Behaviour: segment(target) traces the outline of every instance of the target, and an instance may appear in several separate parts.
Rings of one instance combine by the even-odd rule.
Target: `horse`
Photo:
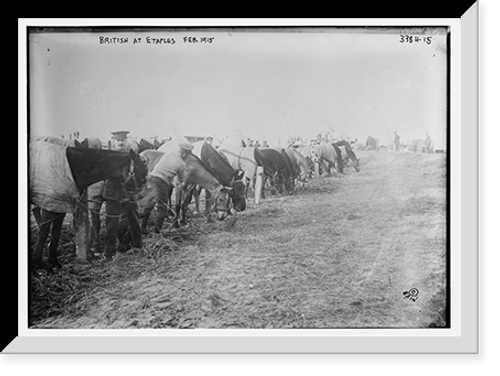
[[[343,173],[343,168],[341,152],[339,148],[331,144],[323,144],[319,145],[312,145],[309,149],[308,155],[312,160],[313,162],[317,162],[326,161],[330,166],[334,166],[340,173]]]
[[[42,141],[38,141],[29,144],[29,192],[30,202],[37,207],[33,211],[39,225],[39,235],[33,259],[34,265],[37,269],[43,268],[43,249],[50,230],[51,236],[48,261],[51,267],[60,267],[57,257],[57,249],[63,220],[66,213],[72,212],[79,203],[80,194],[85,188],[99,181],[116,176],[120,178],[128,197],[132,197],[142,186],[145,182],[147,171],[146,166],[135,152],[126,153],[117,151],[60,146]]]
[[[230,197],[229,193],[234,189],[225,185],[217,178],[217,174],[199,158],[190,152],[185,159],[187,173],[185,179],[181,183],[176,185],[176,200],[175,211],[177,220],[176,225],[184,225],[186,222],[186,215],[187,207],[192,198],[194,190],[197,184],[211,194],[209,212],[214,212],[218,220],[221,221],[231,214],[229,207]]]
[[[344,140],[342,140],[334,143],[333,142],[333,146],[337,146],[341,151],[342,159],[342,163],[344,167],[348,164],[349,160],[351,160],[353,164],[353,166],[356,172],[360,172],[360,164],[359,160],[352,149],[350,143]]]
[[[302,183],[307,183],[310,176],[311,171],[307,162],[307,159],[299,152],[293,148],[289,147],[283,149],[288,156],[292,164],[294,173],[293,174],[293,178]]]
[[[170,196],[175,189],[175,217],[174,226],[184,225],[186,222],[186,209],[191,200],[194,188],[199,185],[208,191],[212,196],[210,203],[210,212],[216,212],[218,220],[224,220],[229,213],[229,192],[233,189],[223,185],[217,178],[215,172],[203,163],[201,159],[191,153],[184,159],[185,169],[182,180],[177,177],[173,181],[173,185],[165,195],[169,198],[168,202],[161,202],[164,206],[171,207]],[[155,167],[162,158],[169,158],[171,153],[166,153],[156,150],[147,150],[140,154],[146,159],[146,163],[149,171],[153,171]],[[147,224],[152,207],[159,202],[157,197],[151,197],[148,192],[143,192],[142,196],[147,199],[139,204],[144,207],[144,214],[142,220],[142,228],[144,232]],[[154,231],[159,232],[160,228],[157,225]]]
[[[295,189],[296,167],[292,161],[285,148],[281,148],[277,151],[280,151],[282,157],[286,164],[286,168],[282,171],[284,179],[285,184],[285,188],[288,193],[294,193]]]
[[[246,208],[245,184],[243,180],[243,173],[234,169],[230,165],[228,160],[213,147],[208,143],[204,141],[199,142],[194,144],[193,154],[199,157],[205,164],[212,169],[216,176],[224,186],[233,188],[228,192],[232,202],[235,211],[243,212]],[[196,188],[194,194],[197,209],[199,209],[199,196],[201,189]],[[210,193],[206,191],[206,200],[210,200]]]
[[[218,149],[221,154],[227,159],[233,169],[243,172],[243,180],[246,186],[246,192],[250,186],[253,186],[256,175],[256,170],[258,166],[255,157],[255,153],[260,153],[256,147],[246,147],[229,144],[221,144]]]
[[[90,233],[91,243],[94,247],[97,253],[101,253],[100,240],[99,242],[100,222],[100,215],[99,213],[101,209],[103,201],[104,181],[100,181],[91,185],[87,188],[88,200],[88,205],[90,213],[91,223]],[[96,137],[88,137],[80,141],[73,139],[62,139],[51,136],[41,136],[33,138],[34,141],[43,141],[57,145],[89,148],[98,149],[102,149],[102,143],[100,139]]]
[[[280,151],[268,148],[262,148],[255,155],[256,160],[260,166],[264,166],[264,174],[269,179],[271,186],[274,186],[280,194],[283,192],[283,187],[284,185],[286,190],[289,194],[293,192],[293,185],[291,182],[291,173],[289,164]]]

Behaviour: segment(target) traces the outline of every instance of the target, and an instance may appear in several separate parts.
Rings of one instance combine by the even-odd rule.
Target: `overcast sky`
[[[107,30],[103,32],[32,33],[29,37],[30,129],[32,135],[51,135],[68,138],[70,133],[79,131],[81,137],[96,136],[108,141],[111,130],[128,129],[133,137],[165,136],[175,127],[186,136],[215,136],[221,138],[239,128],[247,138],[283,143],[289,136],[315,137],[328,131],[336,136],[343,132],[352,139],[364,140],[370,135],[379,138],[382,143],[392,140],[394,130],[399,133],[403,141],[424,137],[427,130],[437,144],[443,144],[446,128],[446,37],[442,30],[428,30],[419,41],[401,38],[400,30],[394,29],[387,31],[330,28],[307,30],[199,30]],[[185,42],[183,37],[197,37],[197,43]]]

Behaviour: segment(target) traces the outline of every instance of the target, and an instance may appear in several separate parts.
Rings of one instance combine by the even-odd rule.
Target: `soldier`
[[[137,203],[131,202],[120,178],[116,177],[105,180],[103,197],[106,202],[106,226],[105,249],[105,257],[108,259],[112,258],[115,253],[116,240],[119,241],[118,252],[125,252],[127,249],[127,229],[133,247],[142,248],[141,229],[140,231]],[[113,150],[128,152],[127,139],[128,131],[117,131],[111,132],[113,136],[109,147]]]
[[[423,151],[426,153],[430,153],[431,151],[431,142],[432,144],[431,138],[428,132],[426,132],[426,137],[424,143]]]
[[[397,133],[398,132],[394,131],[394,151],[399,151],[400,137]]]
[[[182,183],[185,180],[186,168],[184,161],[191,152],[194,146],[188,143],[180,143],[178,150],[164,155],[150,173],[148,183],[151,188],[151,190],[144,208],[144,215],[142,221],[142,230],[145,234],[148,219],[156,203],[158,207],[158,214],[155,222],[154,231],[159,233],[168,214],[168,208],[167,204],[170,200],[170,196],[173,188],[174,188],[173,179],[177,176]]]

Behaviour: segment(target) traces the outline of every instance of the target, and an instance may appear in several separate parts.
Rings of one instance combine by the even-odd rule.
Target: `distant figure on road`
[[[394,131],[394,151],[399,151],[400,137],[397,133],[398,132]]]
[[[428,153],[430,153],[431,145],[431,138],[427,131],[426,133],[426,137],[424,143],[423,152]]]

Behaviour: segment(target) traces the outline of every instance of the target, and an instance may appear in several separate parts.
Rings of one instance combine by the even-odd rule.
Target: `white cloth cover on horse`
[[[52,144],[46,142],[38,141],[29,144],[29,191],[31,203],[43,209],[54,212],[63,213],[72,211],[79,198],[79,192],[73,178],[72,174],[66,154],[66,147]]]

